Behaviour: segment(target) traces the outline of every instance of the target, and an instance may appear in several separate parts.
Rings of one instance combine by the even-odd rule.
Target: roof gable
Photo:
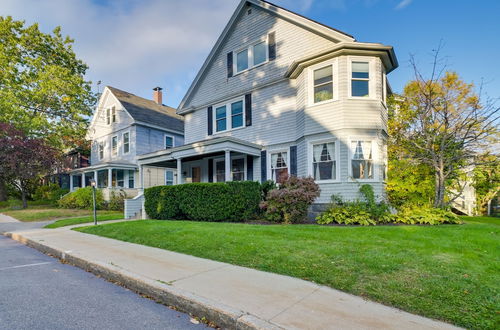
[[[205,61],[192,83],[180,104],[178,110],[183,109],[189,99],[199,83],[205,72],[207,70],[226,40],[230,32],[240,16],[246,9],[246,5],[250,4],[258,7],[283,19],[310,31],[334,42],[352,42],[356,40],[350,35],[317,22],[266,1],[258,0],[242,0],[239,4]]]

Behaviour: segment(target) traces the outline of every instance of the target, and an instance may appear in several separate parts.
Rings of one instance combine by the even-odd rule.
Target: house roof
[[[219,37],[204,63],[192,83],[181,102],[178,108],[178,113],[183,113],[183,108],[200,81],[205,71],[209,66],[231,30],[241,12],[244,10],[247,3],[261,8],[278,16],[294,22],[294,23],[305,27],[325,37],[338,42],[354,42],[355,40],[353,36],[315,21],[284,8],[278,6],[267,1],[259,0],[241,0],[238,6],[231,17],[228,23]]]
[[[184,131],[184,126],[183,117],[176,114],[176,109],[164,105],[160,105],[153,101],[135,95],[130,93],[110,86],[106,86],[119,101],[134,120],[139,123],[149,124],[165,128],[182,132]]]

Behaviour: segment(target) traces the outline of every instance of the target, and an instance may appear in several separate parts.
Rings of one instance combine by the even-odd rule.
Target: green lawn
[[[71,218],[66,219],[62,219],[47,225],[43,228],[52,228],[50,229],[56,228],[86,223],[91,223],[94,221],[93,216],[87,216],[83,217]],[[119,213],[106,214],[104,215],[98,214],[97,219],[99,222],[112,220],[123,219],[123,213],[121,212]]]
[[[13,210],[7,209],[8,210],[3,209],[0,212],[15,218],[18,220],[25,222],[46,221],[51,220],[62,219],[72,217],[90,216],[93,212],[91,210],[73,209],[65,209],[48,206],[33,206],[26,209]],[[101,214],[124,214],[121,212],[119,213],[115,211],[97,211]]]
[[[110,224],[74,229],[84,232],[165,249],[271,272],[289,275],[322,284],[432,318],[444,320],[463,327],[479,329],[493,329],[499,326],[500,244],[499,235],[500,219],[467,217],[465,225],[348,227],[307,225],[258,225],[177,221],[158,221],[153,220]]]

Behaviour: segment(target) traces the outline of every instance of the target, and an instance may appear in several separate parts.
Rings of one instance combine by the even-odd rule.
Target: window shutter
[[[229,52],[228,54],[227,52],[227,76],[228,78],[233,76],[233,52]]]
[[[266,161],[267,153],[266,151],[261,151],[261,182],[265,182],[267,179],[267,165]]]
[[[212,119],[213,113],[212,106],[209,106],[207,109],[207,117],[208,121],[207,125],[208,129],[208,135],[212,135],[213,133],[213,117]]]
[[[208,162],[208,182],[213,182],[213,161],[214,163],[213,159],[209,159]]]
[[[290,175],[293,176],[297,176],[297,146],[291,146],[290,149]]]
[[[247,126],[251,126],[252,124],[252,101],[251,94],[246,94],[245,97],[245,125]]]
[[[247,181],[253,181],[253,156],[251,155],[247,155]]]
[[[268,35],[268,51],[269,61],[275,60],[276,58],[276,47],[275,32],[273,32]]]

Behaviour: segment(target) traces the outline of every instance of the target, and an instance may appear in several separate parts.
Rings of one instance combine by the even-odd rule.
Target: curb
[[[85,270],[105,279],[109,281],[118,283],[127,288],[140,294],[145,295],[154,300],[165,305],[174,307],[178,310],[215,323],[219,327],[226,329],[248,330],[255,329],[284,329],[282,328],[251,314],[242,311],[212,300],[198,296],[194,294],[154,280],[140,276],[111,264],[106,264],[99,262],[91,262],[77,256],[73,253],[68,253],[48,246],[25,237],[20,234],[7,232],[4,235],[25,245],[33,248],[43,253],[57,258],[67,263]]]

